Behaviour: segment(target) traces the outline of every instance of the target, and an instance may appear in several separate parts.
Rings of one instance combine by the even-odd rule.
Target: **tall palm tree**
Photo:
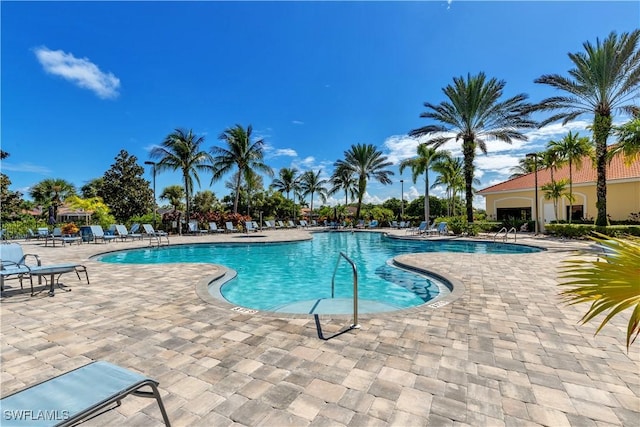
[[[419,175],[424,173],[425,181],[424,219],[428,224],[430,220],[429,189],[429,173],[430,165],[434,162],[444,158],[447,156],[442,152],[423,143],[418,145],[417,150],[417,157],[403,160],[399,166],[399,172],[402,173],[407,167],[411,168],[412,174],[412,181],[415,184]]]
[[[337,168],[345,168],[352,171],[358,180],[357,196],[358,198],[356,214],[356,219],[360,219],[360,214],[363,197],[366,191],[367,181],[372,178],[376,180],[384,185],[391,184],[389,176],[395,174],[386,168],[392,165],[382,153],[376,149],[374,145],[370,144],[353,144],[350,149],[344,152],[345,159],[336,161],[333,165]]]
[[[537,162],[532,156],[528,157],[526,156],[523,158],[519,159],[517,166],[512,167],[510,171],[512,173],[509,177],[509,179],[512,179],[527,175],[531,173],[535,172]],[[538,169],[540,169],[540,165],[538,165]]]
[[[321,170],[318,170],[318,172],[308,171],[303,174],[300,180],[300,188],[304,196],[311,195],[310,210],[310,216],[313,212],[313,208],[314,194],[317,194],[323,202],[326,202],[328,192],[326,188],[327,180],[325,179],[320,179]]]
[[[585,137],[580,137],[578,133],[574,134],[570,131],[570,132],[559,141],[549,141],[549,142],[547,147],[557,152],[561,159],[568,162],[569,170],[569,200],[570,204],[569,211],[569,223],[572,222],[573,201],[572,182],[572,167],[574,163],[580,169],[584,157],[591,154],[592,149],[589,138]]]
[[[466,201],[466,214],[468,222],[473,222],[473,191],[474,165],[475,153],[478,148],[485,154],[487,153],[487,139],[495,139],[509,143],[515,140],[526,140],[527,138],[519,129],[534,128],[536,123],[529,119],[527,95],[520,94],[500,102],[506,82],[493,78],[487,80],[483,72],[478,75],[454,78],[454,83],[444,88],[443,92],[449,100],[436,105],[427,102],[423,105],[428,109],[419,116],[442,123],[438,125],[430,125],[410,131],[410,135],[419,137],[426,135],[430,137],[426,144],[438,147],[450,140],[461,140],[463,153]]]
[[[234,206],[234,213],[237,213],[242,178],[248,169],[264,173],[268,176],[273,176],[273,169],[264,163],[264,140],[260,139],[252,142],[252,126],[250,125],[245,129],[238,124],[233,127],[226,129],[218,138],[228,144],[226,148],[215,146],[210,149],[213,156],[213,175],[212,182],[218,180],[225,174],[236,168],[238,172],[236,179]]]
[[[555,142],[551,140],[548,144],[547,149],[541,153],[540,162],[542,169],[549,169],[551,182],[555,182],[555,178],[554,174],[557,169],[564,165],[565,161],[557,149],[550,145]]]
[[[444,185],[447,192],[448,204],[448,216],[456,216],[456,210],[455,201],[458,190],[463,191],[465,187],[464,178],[464,169],[463,160],[458,157],[454,158],[448,151],[445,151],[444,158],[437,161],[433,164],[433,169],[438,175],[432,186],[434,188],[439,185]],[[479,183],[477,179],[474,179],[474,183]]]
[[[290,199],[290,194],[293,190],[294,194],[297,189],[298,189],[300,176],[299,177],[297,168],[281,168],[279,171],[279,178],[277,178],[272,181],[271,188],[286,194],[289,201]]]
[[[544,84],[567,93],[566,95],[547,98],[534,106],[533,111],[555,111],[553,115],[540,123],[541,126],[560,120],[564,124],[584,114],[593,114],[592,130],[595,143],[595,151],[597,175],[596,202],[597,212],[596,225],[607,226],[606,166],[607,160],[607,140],[612,131],[612,112],[618,110],[631,115],[638,110],[636,98],[640,82],[640,29],[629,33],[623,33],[619,38],[614,31],[602,42],[597,38],[595,45],[588,42],[583,43],[584,52],[570,53],[569,58],[574,66],[567,77],[556,74],[543,75],[534,82]]]
[[[193,185],[194,179],[200,186],[199,172],[213,170],[211,165],[212,159],[210,154],[202,150],[202,145],[205,141],[205,137],[194,134],[192,130],[179,129],[175,129],[175,131],[168,135],[160,146],[156,146],[151,151],[149,156],[153,159],[159,159],[156,165],[156,170],[160,172],[168,170],[181,171],[185,193],[186,207],[186,220],[190,220],[190,199],[192,195]]]
[[[335,169],[329,181],[332,186],[329,191],[329,195],[333,195],[339,191],[344,191],[345,195],[345,207],[348,203],[349,199],[355,198],[357,194],[358,182],[352,169],[343,166]]]
[[[299,191],[300,177],[296,168],[281,168],[279,171],[279,178],[274,179],[270,187],[276,190],[287,194],[287,199],[290,200],[290,193],[293,192],[294,194],[294,199]],[[295,208],[295,199],[294,201],[294,210]]]

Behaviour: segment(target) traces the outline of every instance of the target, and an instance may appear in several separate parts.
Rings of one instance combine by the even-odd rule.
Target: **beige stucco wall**
[[[630,214],[640,212],[640,179],[627,182],[609,182],[607,188],[607,214],[614,220],[627,220]],[[530,207],[533,213],[535,211],[534,190],[506,192],[485,195],[487,213],[490,219],[496,218],[497,208],[504,208]],[[597,217],[596,200],[596,189],[595,184],[573,185],[574,205],[583,205],[585,218],[593,218]],[[560,219],[566,219],[566,206],[570,205],[566,198],[562,198],[559,202],[558,211]],[[544,204],[550,204],[554,201],[544,199],[544,194],[540,189],[538,192],[540,213],[543,214]]]

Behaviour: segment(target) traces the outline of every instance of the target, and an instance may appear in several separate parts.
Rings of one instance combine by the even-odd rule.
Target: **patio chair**
[[[304,228],[308,228],[309,226],[306,220],[301,220],[299,221],[300,227]]]
[[[266,229],[271,229],[275,228],[275,225],[271,224],[271,221],[267,220],[263,220],[264,224],[263,228]]]
[[[94,243],[97,243],[98,240],[102,240],[103,243],[109,242],[113,240],[118,238],[118,235],[106,234],[101,226],[102,225],[91,225],[90,227],[93,238]]]
[[[31,291],[31,296],[35,295],[33,285],[33,277],[49,276],[50,295],[53,296],[54,285],[56,281],[55,276],[59,277],[64,273],[74,271],[77,275],[79,280],[81,279],[79,272],[84,272],[89,285],[88,271],[84,265],[71,263],[64,264],[42,265],[39,257],[34,254],[25,254],[21,245],[17,243],[2,243],[0,247],[0,290],[4,292],[4,281],[14,276],[19,279],[21,290],[23,290],[23,278],[26,274],[29,276]],[[35,264],[31,263],[27,264],[28,257],[33,257]]]
[[[28,387],[1,399],[0,404],[2,416],[0,424],[13,426],[52,425],[75,426],[120,406],[122,399],[130,395],[155,399],[160,410],[165,426],[171,426],[158,389],[158,382],[132,371],[104,361],[97,361]],[[36,414],[46,414],[46,417],[35,418]],[[144,390],[147,386],[151,391]]]
[[[162,244],[163,239],[166,239],[166,243],[169,244],[169,240],[168,233],[160,230],[155,230],[151,224],[142,224],[143,230],[144,228],[145,234],[149,237],[150,245],[154,240],[157,242],[158,246]]]
[[[283,222],[284,221],[278,220],[277,223],[276,228],[279,229],[287,228]]]
[[[46,227],[40,227],[38,228],[37,229],[37,239],[44,238],[46,239],[49,235],[50,233],[48,228]]]
[[[426,221],[422,221],[419,225],[418,227],[414,227],[406,229],[406,233],[411,233],[409,234],[417,235],[424,234],[428,228],[428,224]]]
[[[376,220],[372,220],[369,224],[369,228],[377,228],[378,226],[378,221]]]
[[[34,233],[32,229],[28,228],[26,231],[25,240],[29,240],[38,238],[38,236]]]
[[[124,241],[131,239],[132,240],[138,239],[141,240],[142,238],[142,234],[136,233],[129,233],[129,232],[123,224],[117,224],[116,226],[115,224],[115,229],[118,236],[119,237]]]
[[[216,223],[214,222],[209,222],[209,232],[212,233],[222,233],[225,231],[222,229],[218,228]]]
[[[239,230],[235,227],[231,221],[228,221],[225,223],[226,231],[233,232],[239,232]]]
[[[188,224],[188,229],[190,234],[194,234],[201,235],[208,232],[207,230],[201,229],[200,230],[198,222],[194,220],[190,220]]]
[[[292,220],[288,220],[287,224],[287,228],[297,228],[297,227],[293,221]]]
[[[52,244],[55,248],[55,242],[60,241],[63,247],[66,243],[70,244],[75,243],[79,245],[81,242],[82,238],[79,236],[63,235],[60,228],[56,227],[53,231],[51,235],[46,237],[45,242],[45,246],[47,246],[49,241],[52,241]]]
[[[253,228],[258,232],[259,231],[261,231],[261,229],[257,222],[256,221],[252,221]]]
[[[424,234],[429,234],[429,235],[433,234],[442,235],[448,234],[448,230],[447,223],[445,222],[439,222],[436,228],[431,228]]]
[[[258,231],[257,227],[254,227],[254,223],[251,221],[245,221],[245,231],[247,234],[251,231],[257,232]]]

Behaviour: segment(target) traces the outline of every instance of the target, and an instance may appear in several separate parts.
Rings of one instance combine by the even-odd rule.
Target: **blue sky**
[[[321,169],[328,177],[336,160],[354,143],[374,144],[394,162],[393,185],[369,184],[366,201],[378,203],[390,197],[400,198],[400,179],[404,179],[405,200],[424,193],[423,179],[412,185],[409,171],[397,174],[397,162],[414,155],[417,142],[406,136],[410,130],[429,123],[419,117],[425,101],[437,104],[445,99],[441,89],[452,82],[453,77],[484,71],[488,76],[506,80],[505,97],[526,92],[533,103],[556,93],[532,82],[541,75],[555,73],[566,75],[571,65],[566,53],[581,51],[583,42],[638,28],[640,20],[640,2],[518,2],[444,1],[410,2],[1,2],[1,144],[11,156],[2,162],[2,170],[12,181],[11,189],[28,194],[29,187],[46,178],[64,178],[79,187],[107,171],[122,148],[138,158],[140,164],[149,159],[148,151],[176,128],[186,128],[206,137],[206,147],[220,144],[219,133],[235,124],[252,125],[255,134],[267,143],[266,160],[276,173],[281,167],[295,167],[301,171]],[[556,125],[530,132],[528,142],[490,144],[488,157],[479,153],[475,161],[482,188],[506,179],[519,158],[573,129],[585,135],[590,116],[567,127]],[[202,189],[211,189],[219,198],[227,194],[223,179],[210,186],[210,175],[201,174]],[[181,183],[178,173],[157,174],[158,195],[165,186]],[[458,156],[460,147],[454,144],[446,147]],[[432,194],[444,196],[444,189],[435,189]],[[473,203],[484,206],[481,196]]]

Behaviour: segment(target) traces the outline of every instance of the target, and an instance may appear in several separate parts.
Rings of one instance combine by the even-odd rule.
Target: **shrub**
[[[602,226],[596,226],[592,224],[546,224],[546,232],[549,234],[561,237],[572,238],[583,238],[595,232],[612,237],[616,237],[624,235],[640,236],[640,226],[628,225]]]

